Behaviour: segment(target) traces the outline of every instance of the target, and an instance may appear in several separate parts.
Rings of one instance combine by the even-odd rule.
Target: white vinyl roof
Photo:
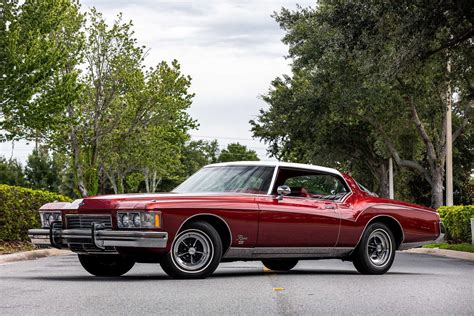
[[[293,168],[306,169],[318,171],[335,174],[338,175],[342,175],[338,170],[331,168],[313,165],[308,164],[294,163],[274,161],[235,161],[233,162],[228,162],[211,164],[204,167],[217,166],[257,166],[286,167]]]

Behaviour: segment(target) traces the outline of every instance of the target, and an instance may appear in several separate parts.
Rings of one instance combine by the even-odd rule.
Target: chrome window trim
[[[341,203],[348,199],[353,193],[353,191],[342,174],[339,172],[332,172],[324,170],[320,170],[300,167],[286,166],[275,165],[275,171],[273,175],[270,187],[267,195],[273,196],[276,194],[272,194],[274,188],[278,173],[281,167],[289,169],[303,170],[309,172],[313,171],[318,171],[322,174],[334,176],[337,179],[341,180],[345,184],[345,188],[348,190],[344,196],[337,200],[330,200],[306,197],[293,197],[296,198],[311,199],[315,200],[326,201],[339,202]],[[291,196],[285,196],[287,198]]]
[[[267,195],[272,195],[273,189],[275,185],[275,184],[279,169],[279,167],[277,164],[274,169],[273,176],[272,174],[272,179],[268,190]]]

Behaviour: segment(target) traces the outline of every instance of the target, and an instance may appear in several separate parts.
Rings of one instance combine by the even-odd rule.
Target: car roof
[[[339,175],[342,176],[342,175],[338,170],[331,168],[326,167],[307,164],[295,163],[275,161],[235,161],[231,162],[227,162],[211,164],[204,167],[225,166],[255,166],[286,167],[291,168],[306,169]]]

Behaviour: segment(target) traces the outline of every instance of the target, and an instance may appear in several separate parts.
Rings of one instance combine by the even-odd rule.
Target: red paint
[[[236,194],[131,194],[90,197],[70,203],[50,203],[43,206],[41,210],[61,210],[63,215],[80,213],[89,214],[112,214],[114,229],[118,229],[115,216],[117,210],[160,210],[162,214],[162,230],[169,233],[168,249],[145,250],[157,252],[169,251],[171,242],[183,223],[192,216],[206,214],[217,216],[225,221],[231,230],[233,247],[352,247],[356,246],[367,224],[372,220],[381,216],[393,218],[401,224],[405,238],[403,242],[418,242],[436,239],[439,234],[439,216],[435,211],[429,208],[398,201],[373,197],[361,190],[350,176],[342,174],[352,192],[338,202],[300,197],[285,197],[279,201],[272,195],[234,193]]]

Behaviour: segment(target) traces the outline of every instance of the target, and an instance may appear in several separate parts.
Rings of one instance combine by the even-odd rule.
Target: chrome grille
[[[71,229],[91,228],[91,223],[103,224],[107,230],[112,228],[112,221],[110,215],[66,215],[66,228]]]

